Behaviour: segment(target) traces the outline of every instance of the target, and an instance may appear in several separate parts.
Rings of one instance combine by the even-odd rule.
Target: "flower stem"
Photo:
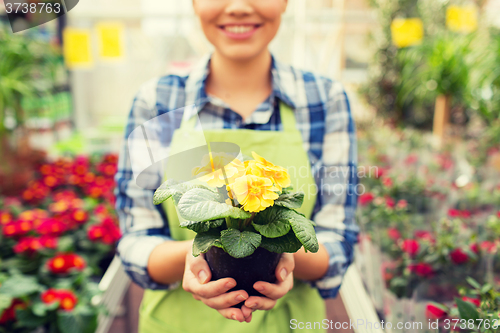
[[[251,217],[246,219],[244,222],[244,227],[248,226],[253,220],[256,214],[256,212],[252,212],[252,213]]]

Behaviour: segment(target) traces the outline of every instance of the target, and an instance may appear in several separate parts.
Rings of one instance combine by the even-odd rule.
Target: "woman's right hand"
[[[208,306],[215,309],[226,318],[236,320],[240,322],[251,322],[252,310],[245,306],[241,308],[231,308],[231,306],[247,300],[249,296],[246,291],[242,290],[233,291],[229,293],[226,293],[228,290],[236,286],[236,281],[232,278],[225,278],[214,281],[211,281],[211,272],[203,254],[195,258],[189,250],[186,256],[185,267],[182,284],[184,290],[193,294],[194,299],[201,301]]]

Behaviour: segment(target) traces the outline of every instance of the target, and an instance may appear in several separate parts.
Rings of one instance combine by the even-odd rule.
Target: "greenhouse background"
[[[500,284],[500,0],[290,0],[278,35],[271,45],[271,51],[280,61],[339,80],[345,85],[357,124],[359,173],[364,192],[358,200],[357,221],[362,230],[356,250],[356,260],[349,270],[339,298],[327,301],[329,318],[339,323],[366,317],[378,320],[427,323],[431,320],[476,319],[499,320]],[[8,332],[19,321],[27,331],[49,326],[56,319],[67,332],[136,332],[142,289],[130,283],[114,254],[114,245],[120,236],[114,207],[114,174],[127,118],[133,98],[144,81],[167,73],[186,74],[197,60],[211,50],[193,12],[191,1],[155,0],[83,0],[66,15],[36,27],[13,34],[9,22],[20,30],[38,18],[32,14],[20,15],[11,23],[7,17],[5,4],[0,0],[0,101],[0,143],[3,158],[0,167],[0,332]],[[45,302],[48,288],[67,291],[64,299],[70,311],[62,312]],[[386,328],[385,332],[448,332],[446,327]],[[334,332],[379,332],[375,329],[339,329]]]

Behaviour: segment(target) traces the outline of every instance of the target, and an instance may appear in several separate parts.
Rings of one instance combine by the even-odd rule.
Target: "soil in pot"
[[[236,290],[245,290],[249,296],[257,296],[266,297],[252,287],[256,281],[263,281],[271,283],[275,283],[277,281],[275,271],[281,256],[281,254],[270,252],[260,247],[256,249],[252,255],[244,258],[235,258],[226,253],[223,249],[214,246],[205,254],[205,258],[212,272],[212,280],[217,280],[223,278],[230,277],[236,280],[237,285],[228,291],[229,292]],[[245,302],[242,302],[232,307],[241,308]]]

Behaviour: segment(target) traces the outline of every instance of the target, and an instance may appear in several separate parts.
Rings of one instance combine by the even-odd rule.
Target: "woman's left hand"
[[[249,317],[254,310],[271,310],[275,305],[277,300],[281,298],[293,288],[293,273],[295,266],[294,255],[290,253],[283,253],[275,272],[277,279],[277,283],[273,284],[267,282],[259,281],[254,284],[252,287],[267,297],[250,296],[245,302],[245,304],[242,308],[243,313],[248,322]]]

